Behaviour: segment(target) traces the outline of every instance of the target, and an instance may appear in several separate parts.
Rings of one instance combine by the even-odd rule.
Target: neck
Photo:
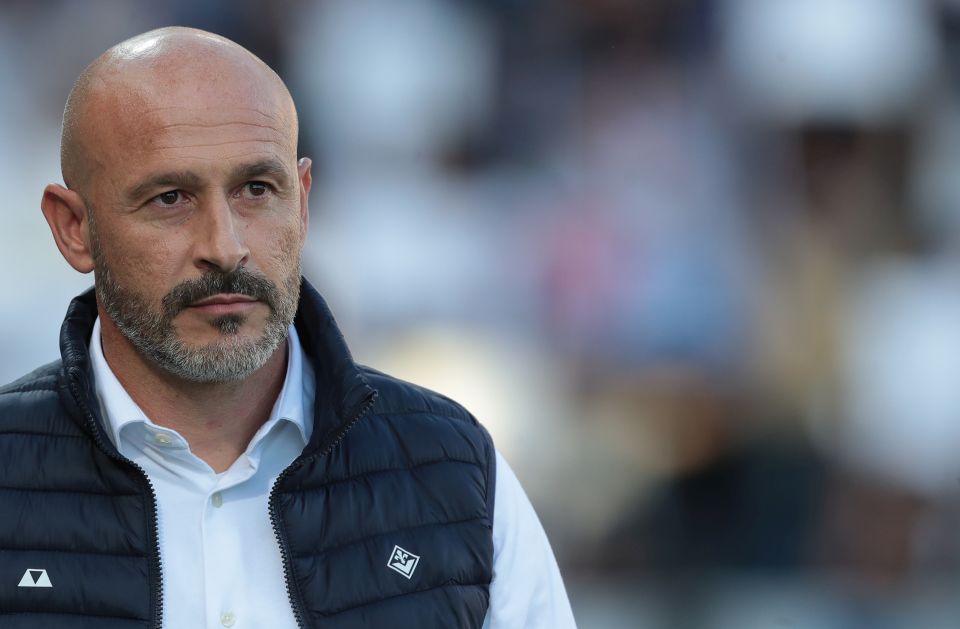
[[[151,421],[158,425],[177,431],[187,440],[193,453],[219,473],[226,470],[244,451],[255,433],[269,417],[272,408],[283,386],[287,361],[287,343],[283,343],[262,367],[243,380],[223,383],[198,383],[183,380],[144,358],[119,330],[108,316],[101,312],[102,347],[105,359],[123,387]]]

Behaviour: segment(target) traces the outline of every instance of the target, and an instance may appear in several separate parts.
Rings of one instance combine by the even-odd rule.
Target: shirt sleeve
[[[493,530],[494,556],[493,579],[490,588],[490,603],[482,629],[576,629],[575,623],[570,605],[553,552],[538,517],[514,473],[500,453],[496,452],[496,481]]]

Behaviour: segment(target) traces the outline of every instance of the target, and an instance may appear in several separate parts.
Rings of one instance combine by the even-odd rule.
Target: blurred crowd
[[[61,262],[38,209],[42,186],[58,179],[59,114],[73,79],[102,49],[141,31],[167,24],[197,26],[234,38],[279,71],[300,107],[301,154],[313,156],[315,181],[304,272],[325,294],[361,361],[440,390],[465,403],[491,431],[533,499],[560,561],[580,626],[684,629],[956,627],[960,602],[951,592],[960,578],[960,277],[960,52],[960,1],[932,0],[304,0],[134,3],[116,0],[7,1],[0,4],[0,168],[9,183],[0,210],[0,381],[57,357],[56,331],[69,298],[91,283]]]

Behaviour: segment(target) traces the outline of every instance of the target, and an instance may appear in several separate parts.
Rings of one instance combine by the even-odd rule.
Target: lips
[[[238,294],[219,294],[203,299],[191,304],[191,307],[201,307],[217,305],[224,305],[250,303],[258,301],[257,299],[246,295]]]
[[[218,294],[195,302],[188,307],[188,310],[208,316],[216,317],[230,315],[241,315],[261,302],[256,299],[247,295],[235,294]]]

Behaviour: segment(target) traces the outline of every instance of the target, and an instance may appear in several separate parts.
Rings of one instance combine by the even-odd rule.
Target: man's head
[[[240,380],[264,364],[285,338],[299,298],[300,254],[307,229],[307,196],[311,182],[308,159],[297,161],[297,116],[291,97],[279,77],[256,57],[233,42],[206,32],[182,28],[168,28],[146,33],[112,47],[91,64],[77,80],[64,112],[61,158],[65,187],[53,184],[46,188],[41,205],[61,253],[76,270],[94,273],[103,327],[114,326],[149,361],[178,377],[197,382]]]

